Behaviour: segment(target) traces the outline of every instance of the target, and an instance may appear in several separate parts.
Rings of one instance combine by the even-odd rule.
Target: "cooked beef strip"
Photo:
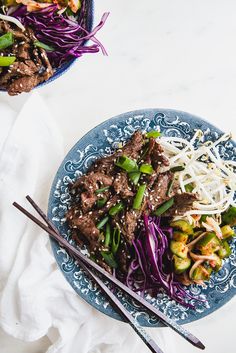
[[[100,232],[97,228],[95,223],[97,219],[97,213],[95,216],[93,211],[92,213],[83,214],[85,215],[74,216],[70,223],[72,227],[77,229],[87,238],[89,242],[97,241],[99,237],[100,233]]]
[[[82,194],[81,192],[81,206],[84,213],[85,213],[92,209],[92,208],[96,202],[98,198],[94,193],[87,192],[83,192]]]
[[[38,84],[38,80],[37,76],[33,75],[34,76],[26,76],[15,79],[8,85],[8,94],[12,96],[15,95],[22,93],[22,89],[25,92],[29,92]]]
[[[119,156],[125,155],[130,158],[132,159],[136,159],[141,151],[144,142],[144,138],[141,131],[136,131],[132,136],[130,140],[121,148],[116,151],[110,156],[102,158],[101,158],[95,162],[95,164],[90,167],[90,170],[102,172],[109,175],[113,175],[116,171],[116,168],[114,163]]]
[[[11,74],[14,75],[30,76],[37,72],[38,70],[38,68],[35,63],[31,60],[27,60],[24,62],[14,62],[11,67]]]
[[[172,207],[170,209],[165,212],[165,216],[167,217],[179,215],[183,215],[186,212],[192,209],[193,205],[194,202],[198,200],[198,198],[197,194],[189,193],[185,192],[187,193],[182,193],[174,195],[174,203]]]
[[[105,269],[108,273],[112,274],[112,270],[109,265],[105,263],[105,261],[101,258],[96,258],[96,261],[98,265]]]
[[[22,60],[29,60],[30,58],[30,45],[27,43],[25,43],[21,45],[16,45],[16,49],[14,50],[13,48],[13,53],[17,53],[18,54],[18,58]]]
[[[155,139],[151,138],[150,137],[149,143],[149,147],[147,152],[145,156],[144,157],[144,162],[152,165],[155,171],[159,171],[160,167],[167,166],[169,165],[169,161],[168,160],[164,155],[163,153],[164,151],[162,147],[159,143],[157,143]]]
[[[132,159],[137,159],[143,146],[144,142],[144,137],[141,131],[139,130],[134,133],[129,141],[123,146],[122,150],[122,154]]]
[[[113,184],[114,189],[118,195],[119,194],[122,198],[126,199],[126,198],[134,196],[134,194],[131,189],[128,182],[128,177],[127,173],[123,172],[119,173],[117,173],[114,181]]]
[[[82,188],[82,189],[92,193],[99,189],[107,186],[111,186],[113,182],[113,178],[100,172],[92,172],[87,175],[84,175],[77,180],[73,185],[72,187],[73,189],[78,188]]]
[[[173,177],[173,173],[168,171],[168,172],[163,173],[159,174],[152,187],[149,191],[148,203],[151,210],[154,210],[165,201],[171,197],[167,197],[167,193],[169,184]]]
[[[117,261],[119,265],[119,269],[123,272],[126,273],[128,270],[130,262],[130,258],[131,258],[130,254],[130,250],[125,240],[121,236],[121,243],[116,255]]]
[[[6,89],[10,95],[16,95],[23,92],[28,92],[40,83],[50,78],[53,74],[53,70],[44,49],[40,48],[35,48],[34,43],[37,39],[32,30],[28,27],[23,33],[18,27],[12,23],[0,20],[0,35],[4,34],[8,32],[12,33],[14,37],[14,44],[11,46],[1,51],[5,56],[12,55],[16,57],[16,61],[10,66],[2,68],[0,75],[0,87]]]

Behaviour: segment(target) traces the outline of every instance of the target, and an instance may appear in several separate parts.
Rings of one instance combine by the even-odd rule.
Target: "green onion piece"
[[[174,198],[173,197],[171,198],[167,201],[163,203],[160,207],[158,207],[154,213],[155,215],[160,216],[170,208],[173,206],[174,202]]]
[[[4,49],[10,46],[14,43],[13,34],[11,32],[7,32],[7,33],[1,36],[0,39],[0,50]]]
[[[168,185],[168,188],[166,194],[166,196],[170,196],[174,182],[174,179],[170,180],[170,181]]]
[[[103,251],[101,251],[101,254],[103,258],[108,265],[113,268],[117,268],[118,266],[118,265],[112,253],[107,253]]]
[[[119,203],[110,208],[109,213],[110,216],[114,216],[122,210],[123,210],[124,206],[122,202]]]
[[[97,227],[97,229],[101,230],[99,229],[103,228],[104,225],[108,222],[109,218],[107,215],[106,217],[105,217],[98,223],[96,227]]]
[[[102,199],[98,199],[96,203],[97,207],[100,208],[104,206],[106,204],[107,200],[106,198],[100,198]]]
[[[37,47],[44,49],[44,50],[49,52],[54,51],[54,48],[53,47],[39,41],[34,41],[34,46]]]
[[[104,246],[107,247],[109,246],[111,237],[111,228],[109,223],[107,223],[106,226],[105,239]]]
[[[144,184],[142,185],[140,185],[134,199],[133,204],[133,209],[135,209],[139,210],[141,206],[143,199],[146,188],[146,185]]]
[[[142,164],[139,169],[140,171],[141,172],[145,174],[149,174],[151,175],[154,171],[153,167],[149,164]]]
[[[13,64],[15,62],[16,58],[15,56],[0,56],[0,66],[4,67],[9,66]]]
[[[105,191],[106,191],[111,187],[107,186],[96,190],[95,193],[95,194],[99,194],[104,192]]]
[[[173,172],[175,172],[182,171],[186,168],[182,166],[178,166],[171,168],[170,171]]]
[[[132,172],[128,174],[129,178],[133,183],[135,185],[137,185],[139,181],[141,174],[141,172]]]
[[[122,156],[118,158],[116,163],[115,164],[119,167],[125,170],[125,171],[129,173],[130,172],[138,171],[138,166],[136,161],[131,159],[126,156]]]
[[[113,255],[115,255],[119,247],[120,243],[120,230],[117,228],[115,228],[113,232],[112,245],[112,251]]]
[[[185,188],[186,192],[190,192],[191,193],[192,192],[194,188],[193,184],[190,183],[190,184],[185,185]]]
[[[161,133],[159,131],[153,130],[151,131],[146,134],[147,139],[148,138],[156,138],[161,136]]]

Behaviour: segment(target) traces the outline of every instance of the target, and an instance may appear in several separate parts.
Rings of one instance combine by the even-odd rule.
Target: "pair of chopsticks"
[[[129,312],[125,308],[113,293],[92,270],[94,270],[125,292],[131,297],[157,317],[167,326],[171,328],[193,345],[201,349],[205,349],[205,347],[201,341],[192,334],[172,320],[144,299],[98,265],[87,257],[85,256],[76,248],[61,236],[57,229],[35,202],[28,196],[26,198],[36,211],[42,218],[45,221],[46,225],[17,203],[15,201],[13,205],[35,223],[44,230],[70,253],[75,258],[79,265],[98,285],[107,295],[113,305],[121,315],[131,326],[144,342],[153,353],[163,353],[162,351],[154,341],[137,322]]]

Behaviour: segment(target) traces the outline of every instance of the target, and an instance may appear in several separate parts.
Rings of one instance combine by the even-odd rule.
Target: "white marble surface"
[[[86,131],[104,120],[119,113],[140,108],[155,107],[168,107],[187,111],[206,118],[220,128],[231,131],[236,134],[235,114],[236,110],[236,50],[235,43],[236,23],[235,19],[236,5],[235,0],[171,0],[167,1],[155,0],[144,1],[138,0],[121,0],[117,1],[97,0],[95,9],[97,21],[103,12],[109,10],[111,14],[106,25],[98,36],[107,48],[110,56],[94,55],[81,58],[67,74],[52,84],[40,89],[40,94],[44,97],[57,120],[64,137],[67,151]],[[235,352],[236,298],[208,317],[186,326],[206,343],[206,353]],[[0,353],[44,353],[49,343],[45,338],[35,343],[26,344],[7,337],[4,333],[0,333]],[[193,353],[198,351],[173,333],[173,338],[176,343],[176,352]],[[18,110],[27,95],[11,98],[1,94],[0,99],[9,102],[14,109]],[[156,328],[150,331],[155,335]]]

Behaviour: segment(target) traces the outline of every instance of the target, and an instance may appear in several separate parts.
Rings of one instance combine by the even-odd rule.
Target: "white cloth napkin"
[[[46,353],[117,353],[148,352],[141,340],[135,335],[127,324],[120,323],[99,313],[81,299],[67,283],[56,264],[49,245],[48,236],[11,205],[15,200],[29,208],[24,198],[28,193],[46,210],[49,190],[53,177],[63,157],[63,142],[56,125],[42,99],[37,93],[33,93],[27,101],[18,115],[4,103],[0,103],[1,128],[0,143],[0,326],[8,334],[27,342],[34,341],[46,335],[52,343]],[[175,352],[172,333],[167,329],[154,329],[151,333],[166,353]]]

